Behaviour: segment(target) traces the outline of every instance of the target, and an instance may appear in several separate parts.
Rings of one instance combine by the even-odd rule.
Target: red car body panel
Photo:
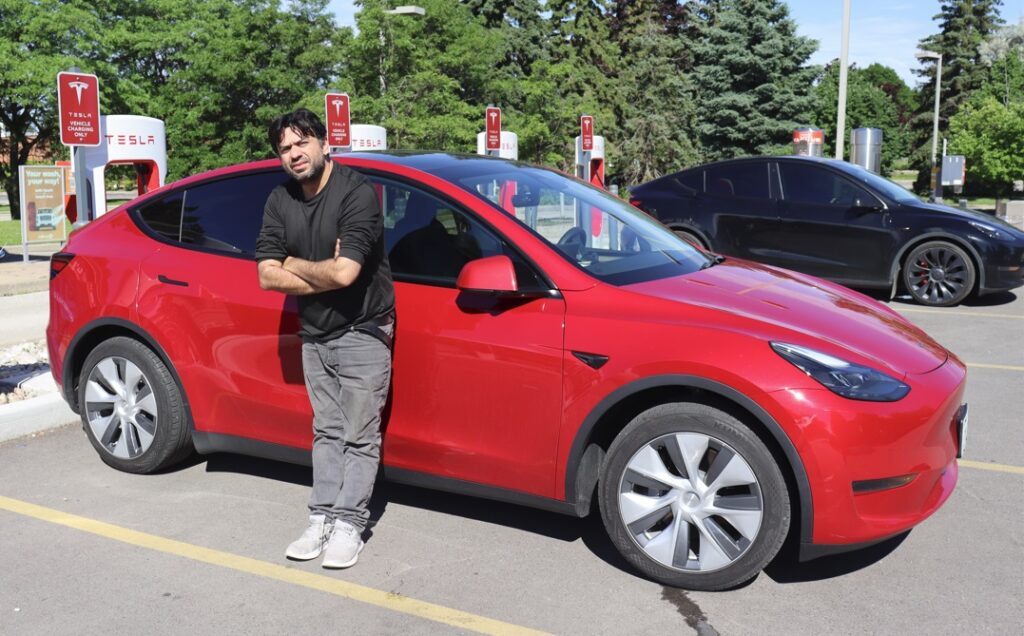
[[[507,213],[443,179],[395,162],[353,155],[342,162],[365,172],[414,182],[459,204],[523,251],[559,292],[544,297],[506,298],[468,294],[449,287],[396,282],[397,316],[392,391],[385,419],[383,461],[386,466],[568,502],[578,455],[588,430],[580,431],[623,388],[664,378],[693,378],[742,396],[777,424],[776,439],[794,450],[801,464],[790,469],[807,477],[813,542],[828,544],[860,543],[895,534],[924,520],[948,498],[957,480],[955,415],[963,399],[965,365],[898,314],[861,295],[811,277],[735,260],[689,275],[617,287],[596,280]],[[312,442],[311,413],[303,380],[295,299],[259,289],[255,261],[164,244],[146,235],[121,207],[71,235],[66,251],[77,255],[52,283],[48,340],[53,376],[61,385],[72,353],[80,365],[82,353],[69,351],[97,320],[132,323],[161,349],[179,379],[197,430],[307,450]],[[838,397],[784,359],[768,345],[772,340],[801,345],[887,372],[911,386],[910,394],[896,402],[863,402]],[[189,184],[279,165],[271,160],[229,168],[186,179],[146,195],[146,199]],[[855,495],[851,483],[914,473],[909,485]],[[608,357],[598,369],[584,363],[573,351]]]

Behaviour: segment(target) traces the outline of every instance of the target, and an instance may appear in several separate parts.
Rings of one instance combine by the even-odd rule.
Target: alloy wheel
[[[158,421],[157,399],[150,381],[136,364],[124,357],[108,357],[98,361],[89,374],[85,391],[85,408],[87,421],[93,435],[102,448],[115,457],[122,459],[133,459],[145,453],[152,445]]]

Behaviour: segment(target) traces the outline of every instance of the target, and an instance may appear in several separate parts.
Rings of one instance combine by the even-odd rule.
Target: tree
[[[954,115],[975,91],[982,87],[987,71],[981,59],[980,46],[1002,22],[998,12],[1003,0],[943,0],[940,4],[940,12],[932,18],[939,22],[939,33],[928,36],[919,42],[920,49],[942,54],[942,69],[939,116],[940,136],[948,127],[949,118]],[[912,141],[915,150],[914,163],[920,170],[915,186],[920,190],[926,189],[930,178],[930,153],[933,130],[936,60],[926,59],[924,68],[914,72],[922,79],[917,110],[911,121]]]
[[[989,71],[977,96],[981,98],[990,95],[1000,100],[1005,106],[1009,105],[1011,96],[1024,97],[1024,18],[1017,24],[1000,29],[980,46],[981,57]]]
[[[816,70],[806,64],[816,47],[816,41],[796,35],[796,24],[789,18],[787,6],[778,0],[696,0],[698,16],[693,41],[695,63],[693,80],[697,87],[697,108],[700,151],[706,159],[722,159],[745,155],[771,153],[785,148],[794,128],[808,121],[812,104],[811,89]]]
[[[1024,99],[1018,99],[1005,106],[995,97],[989,97],[979,106],[970,104],[950,119],[950,152],[964,155],[967,167],[967,181],[971,191],[991,193],[1000,196],[1010,195],[1013,181],[1024,179]]]
[[[97,33],[96,21],[79,1],[41,0],[0,0],[0,121],[8,136],[6,143],[0,142],[6,161],[0,164],[0,185],[7,192],[13,219],[20,219],[20,195],[18,181],[18,167],[26,163],[33,148],[55,147],[57,140],[57,116],[56,79],[58,73],[79,65],[88,70],[83,58],[72,53],[76,51],[88,53]],[[108,103],[106,96],[101,92],[104,104]]]
[[[902,91],[911,92],[893,70],[876,63],[865,69],[860,69],[852,64],[848,72],[845,140],[852,140],[852,129],[863,127],[880,128],[883,133],[881,168],[883,173],[889,172],[895,159],[906,155],[907,143],[905,121],[901,121],[899,99],[906,96]],[[839,66],[837,59],[826,66],[814,90],[815,106],[811,122],[824,131],[824,155],[829,156],[833,155],[835,148],[838,100]]]

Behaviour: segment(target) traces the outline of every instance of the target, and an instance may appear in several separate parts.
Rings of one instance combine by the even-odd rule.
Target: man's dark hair
[[[270,124],[268,131],[268,138],[275,155],[279,154],[278,150],[281,137],[285,130],[290,129],[304,136],[313,136],[322,143],[326,138],[326,128],[318,116],[307,108],[300,108],[292,112],[284,114],[274,119]]]

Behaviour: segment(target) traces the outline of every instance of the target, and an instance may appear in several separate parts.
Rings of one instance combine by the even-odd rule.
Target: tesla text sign
[[[351,127],[350,116],[349,96],[345,93],[328,93],[325,98],[327,138],[329,147],[347,147],[351,145],[351,138],[350,131]]]
[[[593,150],[593,120],[592,116],[583,115],[581,118],[581,132],[582,150],[585,152],[589,152]]]
[[[66,228],[64,220],[64,168],[59,166],[19,166],[19,173],[22,213],[21,217],[23,244],[42,242],[63,241],[66,237]]]
[[[485,116],[486,122],[485,149],[488,151],[496,151],[501,149],[501,112],[500,108],[494,107],[487,107]]]
[[[98,146],[101,142],[100,110],[98,80],[95,75],[79,73],[61,72],[58,76],[58,105],[60,125],[60,139],[63,144],[71,146]]]

